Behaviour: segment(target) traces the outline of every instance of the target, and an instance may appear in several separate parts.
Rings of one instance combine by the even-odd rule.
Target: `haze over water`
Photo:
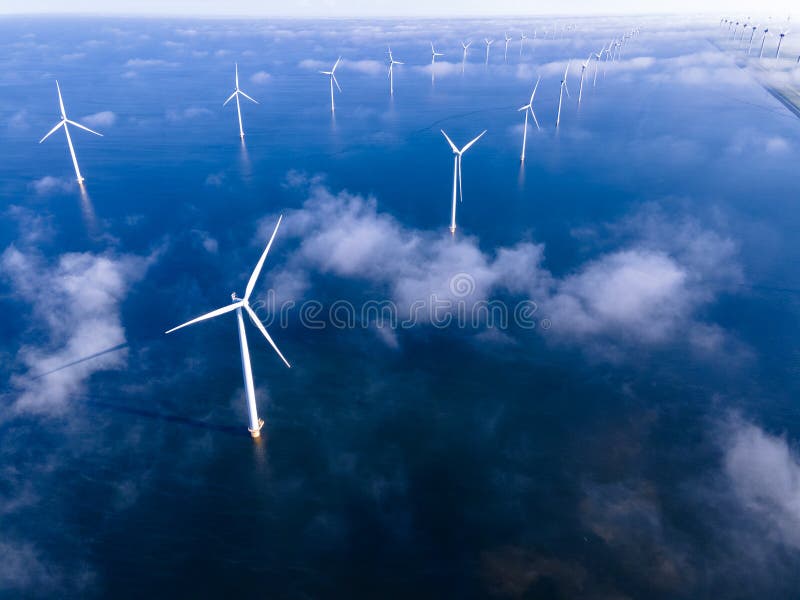
[[[275,597],[792,598],[798,588],[800,468],[797,399],[800,221],[795,205],[800,122],[717,46],[718,23],[684,19],[574,18],[574,28],[549,40],[554,20],[256,21],[7,18],[0,22],[0,140],[5,151],[0,166],[0,368],[3,377],[0,422],[0,595],[11,597]],[[230,315],[164,337],[163,331],[240,296],[279,214],[285,216],[254,295],[271,334],[294,368],[287,370],[253,328],[247,329],[264,438],[250,441],[234,320]],[[401,320],[433,295],[471,312],[477,303],[536,307],[524,322],[437,325],[425,310],[412,327],[378,327],[364,302],[391,302]],[[62,132],[36,144],[58,120],[55,80],[59,79],[69,117],[105,134],[102,138],[71,129],[86,187],[77,186]],[[440,128],[459,145],[489,130],[463,157],[463,192],[455,237],[449,234],[453,157]],[[578,108],[580,65],[588,55],[636,26],[619,62],[590,66]],[[242,88],[260,104],[242,103],[246,145],[239,141],[235,106],[221,104],[232,91],[236,61]],[[541,132],[530,122],[525,165],[520,167],[523,112],[537,77],[542,76],[534,105]],[[335,327],[329,309],[337,300],[356,309],[355,327]],[[560,129],[554,129],[560,81],[568,59],[572,62]],[[340,55],[335,119],[324,74]],[[388,95],[386,43],[395,55],[394,98]],[[432,83],[429,41],[442,53]],[[323,308],[314,318],[301,312],[310,300]],[[474,40],[462,70],[461,40]],[[798,71],[786,68],[783,81],[798,86]],[[484,36],[496,39],[486,63]],[[505,57],[504,30],[515,36]]]

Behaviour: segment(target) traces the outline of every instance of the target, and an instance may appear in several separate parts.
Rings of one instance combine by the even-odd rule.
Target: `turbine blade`
[[[530,99],[530,103],[531,107],[539,84],[541,80],[541,76],[539,76],[535,85],[532,93]]]
[[[239,90],[235,90],[228,98],[223,104],[223,106],[228,105],[226,104],[235,97],[238,91]]]
[[[41,139],[39,143],[41,143],[49,137],[61,127],[65,124],[65,120],[62,120],[55,126]]]
[[[460,153],[458,156],[458,167],[459,189],[459,194],[460,202],[463,203],[463,195],[462,172],[462,156]]]
[[[331,75],[332,79],[340,93],[342,92],[341,88],[338,83],[338,80],[336,79],[334,74],[332,73]]]
[[[244,301],[247,302],[252,293],[256,282],[259,276],[266,258],[282,220],[282,215],[280,215],[269,241],[252,274],[248,282],[244,296]]]
[[[248,304],[244,304],[244,307],[248,314],[251,320],[263,335],[287,367],[291,368],[291,366],[279,349],[255,313]]]
[[[67,119],[66,122],[86,131],[101,137],[103,137],[103,134],[97,132],[74,121]]]
[[[465,152],[484,135],[487,131],[488,130],[484,130],[484,131],[471,141],[463,147],[460,153],[462,154]]]
[[[536,125],[538,130],[542,129],[541,128],[532,107],[530,107],[531,116],[532,116],[534,121]]]
[[[57,80],[56,79],[57,90],[61,114],[63,119],[66,119],[65,108],[59,84]]]
[[[331,70],[331,73],[335,72],[335,71],[341,60],[341,57],[338,57],[337,60]]]
[[[166,331],[165,333],[168,334],[183,328],[202,321],[210,319],[234,310],[243,305],[242,301],[239,301],[200,316],[174,328]]]
[[[257,101],[242,91],[240,89],[239,92],[241,95],[254,103],[259,104],[258,101]]]
[[[452,141],[443,130],[440,130],[441,132],[444,136],[451,147],[454,153],[458,154],[459,153],[458,149]]]
[[[238,91],[239,85],[238,64],[239,63],[235,63],[235,86]]]
[[[517,110],[519,111],[523,111],[529,108],[530,105],[524,105]]]

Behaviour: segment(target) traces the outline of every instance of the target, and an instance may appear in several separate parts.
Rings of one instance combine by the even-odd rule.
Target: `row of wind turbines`
[[[285,365],[291,369],[291,365],[282,353],[250,304],[250,299],[282,220],[282,215],[278,220],[268,242],[247,283],[244,294],[241,299],[235,292],[231,294],[231,303],[202,315],[166,331],[170,334],[186,327],[232,312],[236,314],[245,395],[248,411],[248,430],[254,439],[260,437],[264,421],[259,418],[248,342],[245,325],[245,313]],[[462,161],[463,155],[486,134],[486,129],[459,149],[443,129],[443,135],[454,155],[453,187],[450,232],[455,235],[457,202],[463,202]],[[579,85],[578,104],[582,101],[584,82],[590,64],[594,60],[594,85],[596,85],[600,61],[618,60],[626,41],[639,33],[637,28],[604,46],[599,52],[590,54],[582,65]],[[70,125],[98,136],[102,134],[68,118],[59,84],[56,80],[60,120],[41,140],[40,144],[63,126],[78,183],[83,187],[84,179],[79,168],[69,129]],[[245,140],[240,97],[257,104],[259,103],[240,88],[238,63],[235,68],[234,90],[224,102],[223,107],[235,99],[240,139]],[[525,115],[521,160],[525,160],[529,114],[538,129],[541,128],[534,109],[535,96],[541,80],[539,76],[527,104],[519,108]],[[334,98],[334,86],[341,92],[335,73],[342,58],[338,58],[330,71],[320,71],[330,79],[331,111],[335,111]],[[567,81],[571,60],[567,65],[561,80],[556,128],[560,125],[564,92],[569,97]],[[395,59],[389,47],[389,76],[390,94],[394,94],[393,73],[395,65],[404,63]],[[431,43],[432,63],[443,54],[437,52]],[[464,61],[469,43],[463,43]],[[487,39],[487,63],[491,41]],[[506,35],[506,48],[510,41]],[[521,43],[527,38],[522,34]]]
[[[760,28],[761,34],[760,48],[758,56],[759,60],[763,58],[766,40],[770,36],[775,35],[771,30],[770,25],[765,25],[762,30],[759,24],[752,22],[750,18],[740,21],[735,21],[731,19],[722,18],[719,24],[720,30],[724,30],[724,34],[729,41],[738,41],[738,47],[743,49],[745,36],[749,32],[746,55],[750,56],[753,48],[753,44],[756,34]],[[790,33],[787,20],[787,26],[782,29],[778,30],[777,37],[778,39],[774,59],[780,59],[781,48],[785,37]],[[796,64],[800,65],[800,55],[797,56]]]

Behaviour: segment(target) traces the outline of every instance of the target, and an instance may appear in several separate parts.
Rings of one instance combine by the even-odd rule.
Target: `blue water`
[[[504,58],[503,31],[552,29],[552,21],[183,21],[15,18],[1,21],[0,110],[2,217],[0,221],[0,348],[3,410],[0,422],[0,595],[11,597],[391,597],[676,598],[793,597],[798,587],[797,438],[799,212],[795,208],[800,122],[714,45],[716,24],[667,18],[580,20],[556,40],[512,41]],[[493,300],[537,302],[534,329],[437,328],[426,322],[386,338],[371,327],[309,329],[293,311],[285,327],[271,323],[271,333],[294,367],[286,370],[253,328],[248,329],[259,407],[266,424],[259,444],[249,440],[234,320],[226,317],[167,337],[162,331],[227,302],[234,289],[240,294],[279,213],[286,215],[255,295],[323,302],[397,299],[411,282],[442,287],[478,255],[506,279],[493,285],[488,272],[466,270]],[[103,139],[71,129],[86,186],[77,188],[62,132],[36,144],[57,121],[56,77],[72,119],[113,111],[93,120]],[[596,87],[587,79],[580,108],[576,101],[580,60],[638,24],[620,62],[600,69]],[[489,131],[464,157],[464,196],[454,240],[448,232],[453,157],[439,130],[461,143]],[[542,263],[507,272],[494,260],[506,249],[541,243]],[[529,129],[526,163],[520,167],[521,112],[538,74],[543,75],[534,106],[543,130]],[[261,103],[242,103],[246,144],[240,144],[234,107],[221,105],[233,88],[233,63],[238,61],[243,90]],[[333,251],[366,238],[356,221],[385,233],[359,259]],[[326,71],[341,54],[335,118],[330,114]],[[560,127],[554,129],[561,71],[574,59]],[[384,65],[386,42],[400,61],[390,99]],[[434,85],[427,70],[430,39],[445,55]],[[70,268],[77,255],[116,273]],[[475,39],[462,72],[460,40]],[[486,65],[483,36],[497,37]]]

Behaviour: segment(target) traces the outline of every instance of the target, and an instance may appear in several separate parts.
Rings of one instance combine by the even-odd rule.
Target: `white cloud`
[[[267,72],[262,70],[255,73],[250,77],[250,81],[255,84],[260,85],[267,84],[265,83],[269,82],[272,76]]]
[[[193,119],[213,114],[209,109],[201,107],[190,107],[182,110],[168,110],[165,115],[166,119],[171,122],[176,122]]]
[[[726,431],[724,463],[725,471],[731,482],[737,498],[748,511],[758,518],[768,536],[779,540],[800,550],[800,454],[790,446],[786,437],[769,434],[755,425],[737,419]]]
[[[50,416],[64,410],[71,396],[82,391],[88,378],[97,371],[120,368],[124,365],[125,351],[109,353],[64,369],[59,368],[75,361],[125,343],[125,332],[121,322],[120,305],[131,285],[142,277],[151,259],[131,255],[115,256],[109,254],[73,253],[63,254],[51,264],[34,252],[24,252],[12,245],[0,255],[0,273],[10,281],[15,295],[26,300],[32,313],[29,318],[31,325],[47,341],[25,344],[18,350],[17,359],[26,372],[11,379],[18,393],[12,407],[15,412],[47,412]],[[48,376],[36,377],[52,371]]]
[[[117,117],[115,113],[111,111],[103,111],[88,115],[81,118],[80,122],[90,127],[111,127],[116,121]]]
[[[37,180],[36,180],[31,184],[38,195],[45,195],[53,193],[68,192],[74,189],[75,185],[75,181],[71,179],[54,177],[52,176],[46,176]]]
[[[124,66],[128,68],[142,68],[165,67],[174,67],[179,66],[177,62],[168,61],[161,59],[150,59],[134,58],[127,61]]]

